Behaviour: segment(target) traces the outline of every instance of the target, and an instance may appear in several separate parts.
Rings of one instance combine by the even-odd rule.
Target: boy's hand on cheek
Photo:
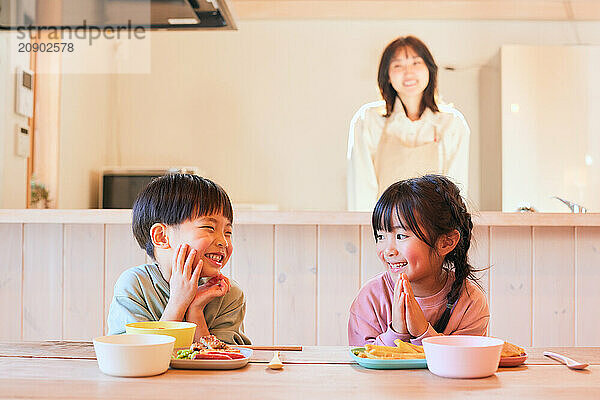
[[[196,308],[203,309],[214,298],[223,296],[229,292],[230,288],[230,283],[228,278],[221,274],[213,277],[204,284],[198,287],[195,296],[190,305],[190,308]]]
[[[406,295],[403,291],[402,283],[402,279],[399,277],[394,288],[393,300],[392,309],[392,329],[396,332],[400,334],[408,334],[409,332],[407,326],[405,314],[405,299]]]
[[[413,337],[418,337],[425,333],[429,325],[429,323],[425,317],[423,312],[416,300],[411,287],[410,283],[404,274],[399,280],[401,280],[405,299],[405,311],[406,323],[408,331]]]
[[[173,257],[171,276],[169,282],[170,297],[169,301],[173,306],[187,308],[193,300],[196,294],[202,266],[202,260],[197,265],[193,265],[197,251],[186,244],[182,244],[178,248]]]

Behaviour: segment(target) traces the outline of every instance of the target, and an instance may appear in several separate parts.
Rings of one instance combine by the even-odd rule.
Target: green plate
[[[427,368],[427,364],[426,359],[402,359],[394,360],[362,358],[355,355],[355,352],[364,351],[365,347],[355,347],[350,349],[351,356],[358,364],[366,368],[375,369],[410,369]]]

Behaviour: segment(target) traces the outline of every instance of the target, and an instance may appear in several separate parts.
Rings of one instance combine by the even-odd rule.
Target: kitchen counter
[[[235,214],[232,257],[222,272],[236,280],[244,290],[247,306],[245,329],[255,344],[298,343],[309,345],[342,345],[347,343],[348,310],[360,287],[384,268],[376,256],[369,212],[336,212],[240,211]],[[0,233],[4,239],[0,245],[0,263],[3,267],[0,313],[5,321],[0,327],[0,340],[88,339],[106,332],[106,318],[116,280],[125,269],[151,261],[134,240],[131,230],[131,210],[0,210]],[[563,214],[483,212],[474,217],[473,239],[469,253],[470,263],[478,270],[479,283],[487,294],[491,315],[489,333],[524,346],[600,346],[600,319],[588,317],[597,314],[600,304],[597,287],[600,261],[600,214]]]
[[[295,225],[370,225],[371,212],[325,211],[256,211],[242,210],[235,212],[235,224],[247,225],[252,224]],[[0,223],[87,223],[131,224],[131,210],[93,209],[70,210],[40,209],[0,209]],[[483,226],[600,226],[600,213],[575,214],[571,213],[510,213],[485,211],[473,214],[474,225]]]

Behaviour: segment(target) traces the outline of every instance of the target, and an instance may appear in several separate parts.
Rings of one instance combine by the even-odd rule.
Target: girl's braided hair
[[[446,177],[439,175],[426,175],[421,177],[409,179],[397,182],[388,187],[378,200],[372,216],[372,223],[375,239],[378,231],[392,231],[392,217],[394,212],[403,229],[413,232],[418,238],[424,242],[434,251],[439,238],[443,235],[451,232],[456,229],[460,234],[460,238],[455,248],[445,256],[442,267],[448,271],[453,271],[455,278],[447,298],[447,308],[434,326],[436,332],[443,332],[448,322],[453,306],[460,296],[465,280],[469,279],[477,283],[476,270],[469,264],[467,254],[471,243],[473,223],[457,186]]]

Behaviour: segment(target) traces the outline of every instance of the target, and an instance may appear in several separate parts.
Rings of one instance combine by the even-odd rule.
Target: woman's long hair
[[[398,96],[389,79],[389,70],[391,62],[393,58],[399,50],[403,49],[410,48],[420,57],[424,60],[429,72],[429,82],[423,93],[419,111],[419,118],[426,108],[430,108],[434,113],[439,111],[435,98],[437,90],[437,75],[438,67],[431,53],[425,44],[419,39],[413,36],[398,37],[386,47],[382,55],[379,66],[378,75],[378,85],[382,96],[386,104],[386,111],[385,118],[389,117],[393,112],[395,101]]]

